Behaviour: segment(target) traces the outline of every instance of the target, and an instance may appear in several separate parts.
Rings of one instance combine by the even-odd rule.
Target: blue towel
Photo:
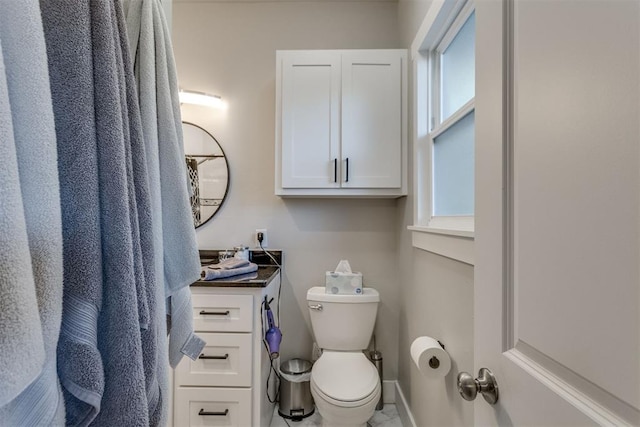
[[[244,266],[229,269],[223,268],[214,268],[208,267],[202,268],[201,279],[207,281],[230,277],[247,274],[248,273],[256,272],[258,268],[257,264],[251,263]]]
[[[177,91],[177,80],[169,36],[160,2],[156,0],[133,0],[125,2],[130,50],[135,60],[135,73],[138,83],[141,112],[151,190],[151,200],[155,241],[156,268],[157,278],[162,279],[165,298],[171,298],[170,304],[171,326],[168,360],[175,367],[184,353],[196,358],[204,344],[193,332],[190,292],[187,286],[199,278],[200,265],[188,196],[187,178],[181,130],[181,119]],[[160,360],[167,361],[167,353],[159,354]],[[161,389],[168,389],[168,383],[161,383]],[[161,382],[168,377],[160,375]]]
[[[130,178],[128,167],[127,126],[125,119],[127,104],[121,90],[126,87],[125,72],[119,35],[118,20],[124,19],[119,2],[103,1],[90,1],[91,33],[93,53],[96,126],[98,145],[98,164],[100,195],[104,284],[103,289],[103,306],[98,321],[98,347],[103,357],[105,384],[101,410],[93,422],[94,425],[115,426],[149,426],[149,421],[141,333],[141,313],[145,300],[141,299],[136,244],[133,237],[137,230],[135,218]]]
[[[165,304],[163,254],[162,235],[162,217],[160,197],[157,138],[152,136],[157,133],[158,120],[154,103],[141,108],[140,114],[143,127],[143,138],[146,161],[146,169],[149,180],[150,213],[152,245],[154,258],[155,297],[156,303],[155,309],[156,345],[156,369],[159,398],[151,394],[148,386],[150,419],[150,426],[167,425],[169,398],[171,393],[169,379],[166,317],[167,313]],[[141,36],[149,46],[153,46],[152,15],[152,3],[138,0],[124,0],[122,4],[127,23],[127,39],[131,61],[135,65],[134,72],[138,85],[138,95],[155,87],[155,73],[146,71],[140,67],[140,61],[136,56],[137,46]],[[156,64],[152,64],[152,72]],[[148,55],[149,59],[154,55]],[[141,78],[141,69],[143,74]]]
[[[12,161],[16,160],[20,187],[12,194],[2,192],[3,207],[5,198],[14,201],[21,199],[24,224],[15,229],[16,233],[25,233],[29,251],[17,263],[17,268],[28,267],[23,278],[9,278],[17,271],[8,266],[0,286],[7,293],[8,299],[2,298],[2,316],[23,315],[1,326],[3,338],[6,333],[9,346],[5,346],[4,338],[0,355],[13,355],[16,359],[0,364],[0,371],[14,369],[17,362],[21,365],[12,373],[0,372],[0,383],[4,384],[5,375],[9,385],[0,400],[0,417],[5,425],[48,425],[64,423],[63,399],[56,371],[56,348],[60,331],[62,308],[62,240],[60,202],[57,167],[56,140],[49,82],[45,42],[38,0],[3,3],[0,18],[0,39],[4,69],[2,74],[6,84],[3,89],[4,111],[6,116],[7,94],[11,113],[13,135],[2,142],[8,151],[14,143],[15,157],[8,152],[8,173],[16,170]],[[24,250],[25,234],[15,236],[18,241],[7,243],[8,259]],[[17,348],[12,345],[31,336],[34,341]],[[36,377],[32,378],[34,366],[38,368]],[[33,379],[23,390],[26,379]],[[18,286],[25,286],[21,290],[11,289]],[[4,307],[11,302],[18,306]],[[13,220],[8,218],[4,224],[10,224]],[[46,358],[42,365],[42,350]],[[6,267],[3,261],[1,271]]]
[[[143,259],[142,245],[150,241],[151,229],[146,227],[150,222],[148,191],[148,180],[145,162],[146,162],[140,126],[139,104],[137,98],[134,78],[128,50],[125,19],[121,9],[121,1],[116,1],[112,13],[114,19],[112,29],[117,73],[114,77],[118,82],[123,142],[125,152],[127,189],[129,202],[129,220],[132,236],[132,250],[137,297],[139,321],[141,329],[145,330],[149,329],[150,315],[149,301],[147,294],[147,280],[150,271],[145,271],[145,263],[153,263],[153,257]]]
[[[102,304],[103,271],[100,220],[97,146],[94,111],[93,71],[89,3],[72,0],[42,0],[41,6],[47,49],[52,96],[57,135],[58,165],[62,211],[64,271],[64,301],[62,329],[58,345],[58,373],[64,390],[68,425],[87,426],[100,410],[104,387],[104,372],[102,358],[97,346],[97,323]]]
[[[45,354],[30,256],[18,169],[18,165],[4,64],[0,50],[0,192],[2,199],[0,206],[0,281],[0,339],[3,344],[0,348],[0,409],[12,401],[35,379],[44,364]]]
[[[234,269],[247,266],[250,264],[249,260],[239,258],[231,257],[233,258],[226,259],[215,264],[211,264],[206,267],[210,269],[225,270]]]
[[[129,202],[137,208],[131,211],[135,216],[131,219],[134,224],[137,217],[138,230],[134,234],[134,242],[139,242],[139,251],[140,255],[137,259],[140,276],[137,280],[144,289],[144,295],[147,302],[148,318],[145,323],[141,318],[141,334],[149,421],[151,426],[163,424],[163,408],[162,399],[168,397],[168,391],[162,392],[160,388],[160,381],[158,377],[166,375],[166,370],[159,367],[159,343],[166,347],[166,330],[164,292],[160,293],[155,271],[154,244],[149,179],[138,97],[133,68],[133,62],[130,56],[125,19],[122,15],[117,21],[124,73],[122,77],[126,85],[126,91],[123,95],[127,102],[127,114],[122,116],[127,128],[129,154],[127,160],[130,165],[130,184],[133,184],[133,198]]]
[[[231,276],[223,278],[213,279],[214,280],[219,280],[227,282],[235,282],[233,283],[240,282],[244,282],[257,279],[258,275],[257,271],[253,271],[255,272],[252,272],[236,275]],[[201,280],[205,280],[207,279],[203,279]]]
[[[48,37],[52,87],[56,89],[58,131],[64,138],[59,145],[61,179],[64,174],[68,186],[87,210],[80,213],[68,212],[69,225],[88,232],[84,240],[73,233],[69,240],[69,265],[77,264],[85,274],[90,267],[79,257],[81,245],[87,245],[88,257],[95,256],[97,271],[84,276],[85,285],[73,282],[65,288],[65,328],[58,352],[68,360],[65,373],[61,370],[69,411],[66,423],[73,425],[148,425],[156,412],[160,398],[156,365],[158,350],[157,338],[166,336],[166,328],[155,311],[156,302],[163,299],[154,277],[153,238],[145,154],[141,131],[136,89],[126,41],[126,33],[120,2],[98,1],[78,3],[72,0],[43,1],[43,16]],[[97,242],[97,250],[90,247]]]
[[[176,293],[170,298],[171,310],[171,330],[169,350],[169,362],[171,367],[175,368],[178,365],[184,354],[194,360],[200,355],[206,343],[199,337],[193,333],[193,313],[191,301],[191,294],[189,288],[184,288]]]
[[[159,0],[145,0],[153,2],[156,61],[156,73],[158,122],[163,124],[158,128],[158,138],[163,221],[165,288],[170,296],[175,290],[185,288],[198,279],[200,271],[200,262],[189,198],[189,183],[186,169],[178,88],[177,75],[169,31],[164,17],[163,8]]]
[[[134,59],[136,79],[138,83],[140,104],[150,180],[155,227],[159,232],[154,246],[160,249],[163,274],[165,290],[168,297],[175,291],[190,285],[198,278],[200,267],[198,251],[188,195],[188,182],[185,164],[177,81],[172,49],[161,3],[157,0],[130,0],[125,2],[130,49]]]
[[[135,65],[135,74],[138,85],[138,93],[146,93],[145,102],[139,98],[148,173],[150,188],[151,216],[154,259],[154,276],[156,280],[155,298],[157,303],[155,316],[157,333],[156,337],[157,377],[159,396],[154,409],[155,396],[148,395],[150,426],[167,425],[169,398],[171,394],[169,375],[168,344],[167,336],[164,278],[164,262],[162,216],[162,206],[160,194],[159,162],[157,138],[158,119],[155,104],[155,61],[153,53],[153,15],[151,2],[135,0],[126,0],[123,4],[127,19],[127,34],[130,47],[129,51]],[[141,61],[138,45],[139,40],[151,48],[152,52],[145,52]],[[151,391],[156,389],[147,387]]]
[[[180,109],[178,95],[177,77],[169,33],[164,17],[162,6],[158,0],[146,0],[153,3],[153,25],[155,38],[156,64],[156,99],[159,123],[164,124],[158,128],[158,137],[164,249],[165,292],[171,299],[171,329],[169,339],[169,363],[174,368],[180,360],[178,351],[194,360],[198,357],[206,343],[193,333],[193,317],[189,285],[198,279],[200,272],[200,264],[189,200],[189,187],[185,161]]]

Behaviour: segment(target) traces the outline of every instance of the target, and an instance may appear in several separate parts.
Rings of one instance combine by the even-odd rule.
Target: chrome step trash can
[[[308,416],[313,414],[315,409],[313,398],[310,389],[310,381],[312,365],[309,361],[302,359],[291,359],[281,364],[280,369],[280,381],[279,404],[278,413],[283,417],[288,418],[294,421],[299,421]]]
[[[378,374],[381,387],[383,383],[383,361],[382,352],[375,350],[369,351],[369,358],[376,368]],[[384,405],[383,400],[383,393],[381,393],[379,400],[374,410],[382,410]]]

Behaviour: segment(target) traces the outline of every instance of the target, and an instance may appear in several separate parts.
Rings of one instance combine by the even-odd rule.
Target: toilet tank
[[[320,348],[329,350],[352,351],[367,349],[375,324],[378,305],[380,299],[378,291],[372,288],[363,288],[363,293],[358,295],[326,294],[325,287],[312,287],[307,294],[307,304],[309,309],[312,326],[316,342]]]

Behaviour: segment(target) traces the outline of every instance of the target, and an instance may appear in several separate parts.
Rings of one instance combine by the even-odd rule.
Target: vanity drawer
[[[226,387],[230,386],[251,387],[252,359],[252,335],[240,333],[199,333],[198,335],[207,343],[197,360],[193,361],[185,356],[176,368],[175,372],[176,386],[205,386]]]
[[[253,320],[253,297],[250,295],[227,295],[198,293],[192,291],[192,299],[194,330],[197,332],[251,332]]]
[[[190,388],[178,387],[175,396],[175,411],[174,418],[176,427],[229,426],[247,427],[252,425],[251,416],[251,389],[242,389]]]

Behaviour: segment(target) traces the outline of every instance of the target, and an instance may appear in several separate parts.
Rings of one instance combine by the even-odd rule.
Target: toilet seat
[[[311,386],[328,402],[338,406],[347,407],[355,407],[364,405],[375,398],[380,387],[378,373],[375,367],[362,352],[340,352],[324,351],[321,357],[313,364],[311,379]]]

